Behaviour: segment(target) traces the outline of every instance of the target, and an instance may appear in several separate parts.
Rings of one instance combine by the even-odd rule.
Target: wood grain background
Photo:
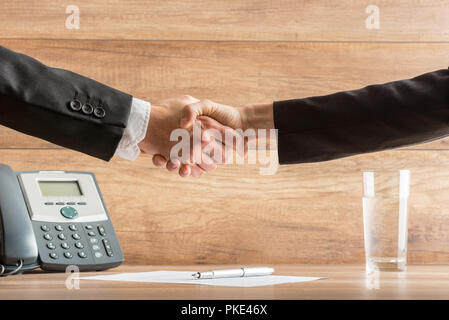
[[[325,94],[409,77],[449,66],[449,1],[369,1],[380,7],[380,30],[365,29],[367,1],[292,0],[278,1],[163,1],[159,0],[107,1],[77,0],[75,4],[80,8],[80,30],[65,29],[66,4],[49,0],[31,1],[17,0],[0,4],[0,45],[28,54],[51,66],[70,69],[154,103],[170,97],[186,94],[239,106],[249,102],[262,102]],[[148,264],[359,263],[364,262],[361,171],[365,169],[410,169],[412,173],[409,228],[409,262],[414,263],[447,263],[449,258],[449,141],[443,140],[398,150],[352,157],[329,162],[280,167],[275,176],[260,176],[258,165],[227,165],[200,179],[184,179],[152,166],[150,157],[142,156],[134,163],[115,158],[109,163],[0,127],[0,162],[9,164],[16,170],[60,169],[93,171],[97,177],[122,245],[128,263]]]

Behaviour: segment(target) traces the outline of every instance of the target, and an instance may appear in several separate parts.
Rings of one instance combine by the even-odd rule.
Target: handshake
[[[246,156],[248,148],[253,149],[256,143],[258,148],[263,148],[265,153],[268,145],[266,142],[267,136],[272,140],[275,136],[275,132],[266,129],[274,129],[273,114],[273,104],[250,104],[240,108],[219,104],[209,100],[199,100],[188,95],[177,98],[166,100],[157,105],[152,105],[150,118],[145,138],[138,145],[143,153],[153,155],[153,164],[158,167],[166,166],[167,170],[171,172],[177,171],[181,177],[191,176],[200,177],[206,172],[215,170],[219,164],[229,163],[232,159],[234,150],[239,156]]]

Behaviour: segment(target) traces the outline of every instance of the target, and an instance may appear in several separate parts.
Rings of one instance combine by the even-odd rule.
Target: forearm
[[[126,127],[132,102],[132,96],[109,87],[96,81],[68,71],[49,67],[30,57],[12,51],[0,46],[0,124],[30,135],[44,139],[59,145],[85,153],[104,160],[109,160],[113,155]]]
[[[243,130],[254,130],[255,136],[253,136],[253,143],[257,144],[257,148],[263,148],[269,150],[274,143],[273,139],[276,137],[273,133],[271,129],[274,129],[273,108],[273,103],[264,103],[260,104],[253,104],[247,105],[241,108],[240,109]],[[250,144],[252,140],[250,134],[248,137],[248,144]],[[261,138],[264,138],[264,142],[262,143]]]
[[[449,70],[443,69],[411,79],[370,86],[357,90],[341,92],[325,96],[274,102],[274,122],[278,132],[278,144],[280,164],[324,161],[362,153],[377,151],[424,142],[449,135],[449,127],[446,122],[449,117]]]
[[[152,107],[150,102],[145,101],[135,98],[133,98],[128,122],[114,155],[131,161],[136,160],[140,153],[139,143],[143,141],[146,135]]]

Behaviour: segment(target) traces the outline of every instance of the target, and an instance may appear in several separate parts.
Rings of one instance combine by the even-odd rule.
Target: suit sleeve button
[[[75,99],[70,102],[70,108],[75,111],[77,111],[81,110],[82,106],[81,102],[79,100]]]
[[[87,115],[88,115],[92,114],[93,110],[93,109],[92,105],[91,105],[87,103],[82,106],[82,112]]]
[[[98,118],[104,118],[105,114],[106,114],[105,110],[101,107],[96,107],[94,111],[94,115]]]

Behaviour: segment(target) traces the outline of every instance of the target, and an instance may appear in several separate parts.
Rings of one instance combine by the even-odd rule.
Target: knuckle
[[[191,102],[195,101],[195,97],[194,99],[191,95],[183,95],[180,97],[180,101],[181,100],[187,104],[187,103],[191,103]]]
[[[192,115],[194,113],[194,109],[192,105],[186,105],[183,110],[183,113],[188,115]]]
[[[202,99],[202,102],[204,105],[211,106],[214,104],[213,101],[212,101],[208,99],[204,99],[203,101]]]

